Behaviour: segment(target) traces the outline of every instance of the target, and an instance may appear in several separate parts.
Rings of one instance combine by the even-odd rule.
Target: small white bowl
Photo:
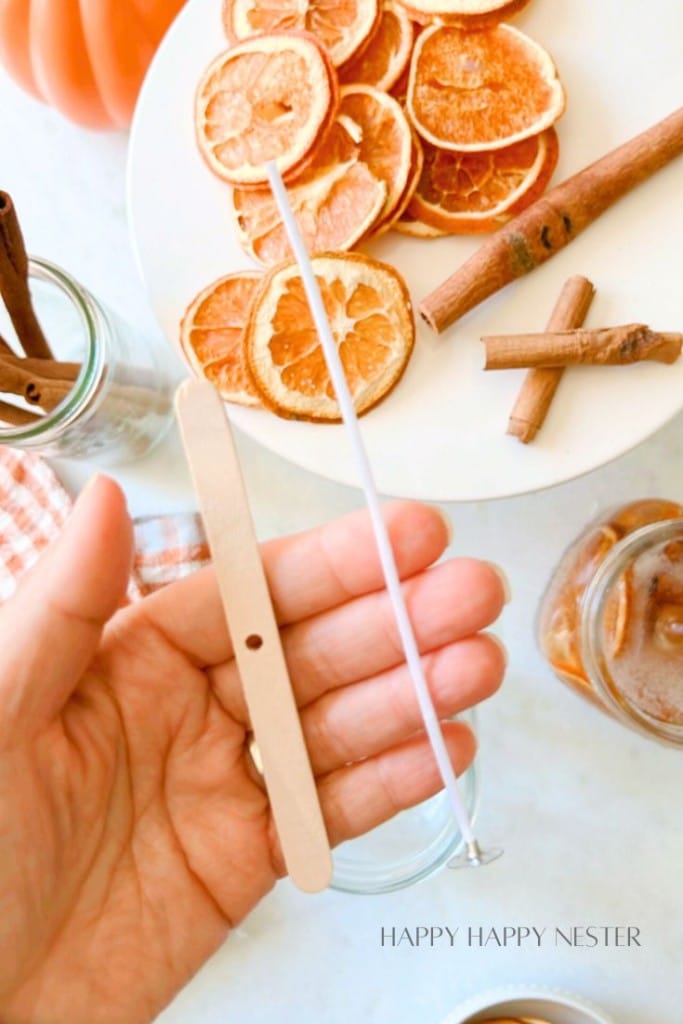
[[[537,1017],[551,1024],[614,1024],[613,1020],[596,1006],[581,998],[563,991],[550,988],[517,986],[497,989],[468,999],[451,1012],[441,1024],[478,1024],[496,1016],[520,1016]]]

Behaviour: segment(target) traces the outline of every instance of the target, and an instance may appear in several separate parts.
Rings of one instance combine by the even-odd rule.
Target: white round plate
[[[484,374],[480,334],[542,330],[566,278],[582,273],[594,282],[598,291],[587,322],[595,326],[640,321],[662,330],[683,330],[681,275],[683,255],[683,161],[681,157],[621,201],[565,250],[479,307],[438,339],[420,321],[416,350],[403,380],[387,400],[361,420],[379,488],[383,493],[432,500],[476,500],[528,492],[570,479],[621,455],[658,429],[683,406],[683,360],[673,368],[648,363],[625,368],[579,368],[566,373],[545,428],[535,443],[526,447],[505,434],[508,416],[525,372],[519,370]],[[141,94],[132,133],[129,169],[129,214],[135,249],[154,309],[170,342],[176,346],[182,312],[197,292],[218,276],[253,265],[238,246],[231,221],[227,187],[210,173],[199,154],[194,139],[193,108],[195,86],[204,68],[226,45],[221,26],[221,0],[189,0],[157,53]],[[683,23],[682,0],[657,0],[655,11],[634,0],[571,0],[534,0],[516,24],[552,51],[568,94],[568,110],[558,126],[561,151],[556,183],[670,113],[683,97],[683,63],[680,58]],[[230,407],[235,425],[271,450],[316,473],[353,486],[358,481],[342,427],[284,421],[265,411]],[[393,232],[368,247],[370,253],[397,266],[408,282],[415,304],[481,244],[477,238],[410,239]]]

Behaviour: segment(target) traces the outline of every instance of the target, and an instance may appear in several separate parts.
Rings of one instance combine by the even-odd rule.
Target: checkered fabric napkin
[[[0,446],[0,604],[12,595],[22,574],[37,560],[43,549],[58,537],[71,509],[72,501],[48,464],[40,456]],[[131,600],[136,600],[173,581],[190,574],[209,561],[209,551],[199,517],[196,513],[142,518],[134,522],[136,552],[128,595]]]

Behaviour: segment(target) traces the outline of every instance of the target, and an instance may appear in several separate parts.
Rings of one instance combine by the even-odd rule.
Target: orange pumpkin
[[[183,5],[184,0],[0,0],[0,59],[10,74],[24,89],[58,109],[70,119],[90,128],[123,128],[129,125],[142,80],[154,53],[170,23]]]

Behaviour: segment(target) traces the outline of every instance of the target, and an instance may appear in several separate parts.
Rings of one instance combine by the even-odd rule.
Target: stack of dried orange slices
[[[256,0],[224,0],[223,21],[231,46],[206,69],[196,93],[196,126],[199,149],[212,171],[230,186],[233,215],[242,248],[269,273],[247,272],[225,276],[198,295],[185,313],[180,340],[192,368],[212,381],[227,401],[268,407],[282,416],[321,421],[336,421],[339,413],[282,223],[267,185],[266,163],[274,159],[287,184],[294,213],[314,263],[359,413],[376,405],[401,378],[414,344],[414,326],[409,294],[394,268],[350,250],[392,227],[419,237],[491,231],[524,208],[546,188],[559,156],[554,124],[564,110],[564,93],[551,57],[536,42],[503,21],[525,7],[529,0]]]

